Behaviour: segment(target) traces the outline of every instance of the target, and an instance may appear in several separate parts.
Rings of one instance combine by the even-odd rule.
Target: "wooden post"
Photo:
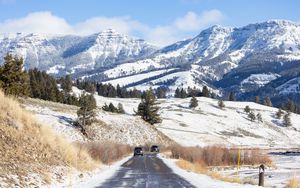
[[[259,168],[259,184],[257,185],[261,186],[264,186],[264,177],[265,167],[262,163]]]

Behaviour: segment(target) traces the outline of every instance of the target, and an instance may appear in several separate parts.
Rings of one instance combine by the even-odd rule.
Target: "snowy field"
[[[291,178],[295,176],[299,179],[300,179],[300,153],[292,154],[279,154],[278,150],[273,152],[274,153],[270,153],[270,155],[272,159],[274,167],[267,167],[265,170],[265,186],[281,188],[285,187],[288,182]],[[258,182],[258,168],[252,168],[242,167],[239,171],[239,178],[243,179],[247,179],[252,181],[254,182]],[[221,171],[218,172],[221,174],[225,176],[232,177],[236,177],[236,169],[225,169]]]

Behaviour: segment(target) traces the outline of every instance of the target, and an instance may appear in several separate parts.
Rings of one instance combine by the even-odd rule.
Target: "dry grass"
[[[300,186],[299,180],[297,178],[295,174],[289,181],[288,184],[284,187],[287,188],[299,188]]]
[[[220,146],[213,146],[201,148],[199,147],[185,147],[177,145],[173,145],[175,146],[170,147],[171,153],[171,157],[177,159],[181,158],[188,161],[192,163],[196,163],[203,164],[207,166],[224,166],[237,165],[238,161],[238,154],[239,150],[235,148],[228,148]],[[267,155],[262,153],[259,149],[245,149],[240,151],[240,165],[248,165],[267,164],[271,164],[271,159]]]
[[[72,144],[54,134],[51,129],[37,123],[34,117],[28,112],[22,109],[17,101],[11,98],[7,97],[0,91],[0,177],[7,177],[10,175],[17,175],[21,179],[31,173],[35,173],[40,174],[41,172],[46,173],[45,170],[52,166],[66,166],[66,165],[83,170],[89,170],[95,167],[98,163],[91,158],[87,151]],[[45,182],[50,181],[45,178]]]
[[[83,148],[83,149],[88,151],[88,152],[92,157],[93,159],[98,160],[105,164],[111,164],[111,163],[120,159],[126,156],[133,151],[129,145],[112,143],[110,142],[103,143],[97,142],[89,142],[87,143],[78,143],[79,147],[79,148]]]
[[[197,163],[192,163],[188,161],[181,159],[179,159],[176,163],[180,168],[197,173],[204,174],[209,176],[215,179],[228,182],[234,182],[235,180],[234,178],[222,176],[222,175],[218,173],[213,171],[209,171],[205,166],[206,165],[196,162]]]

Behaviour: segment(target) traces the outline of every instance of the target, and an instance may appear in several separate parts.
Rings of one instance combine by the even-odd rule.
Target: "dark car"
[[[137,155],[143,156],[143,151],[142,147],[135,147],[134,150],[134,156],[139,156]]]
[[[157,154],[160,150],[159,146],[157,145],[152,145],[150,151],[151,152],[157,152]]]

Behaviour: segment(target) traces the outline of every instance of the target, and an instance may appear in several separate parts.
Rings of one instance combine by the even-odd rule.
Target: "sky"
[[[184,39],[193,37],[200,33],[203,29],[217,24],[222,26],[239,27],[252,23],[261,22],[272,19],[285,19],[300,23],[300,0],[0,0],[0,33],[14,33],[18,32],[29,33],[73,34],[80,35],[87,35],[111,28],[120,33],[144,39],[149,42],[159,46],[163,46]]]

